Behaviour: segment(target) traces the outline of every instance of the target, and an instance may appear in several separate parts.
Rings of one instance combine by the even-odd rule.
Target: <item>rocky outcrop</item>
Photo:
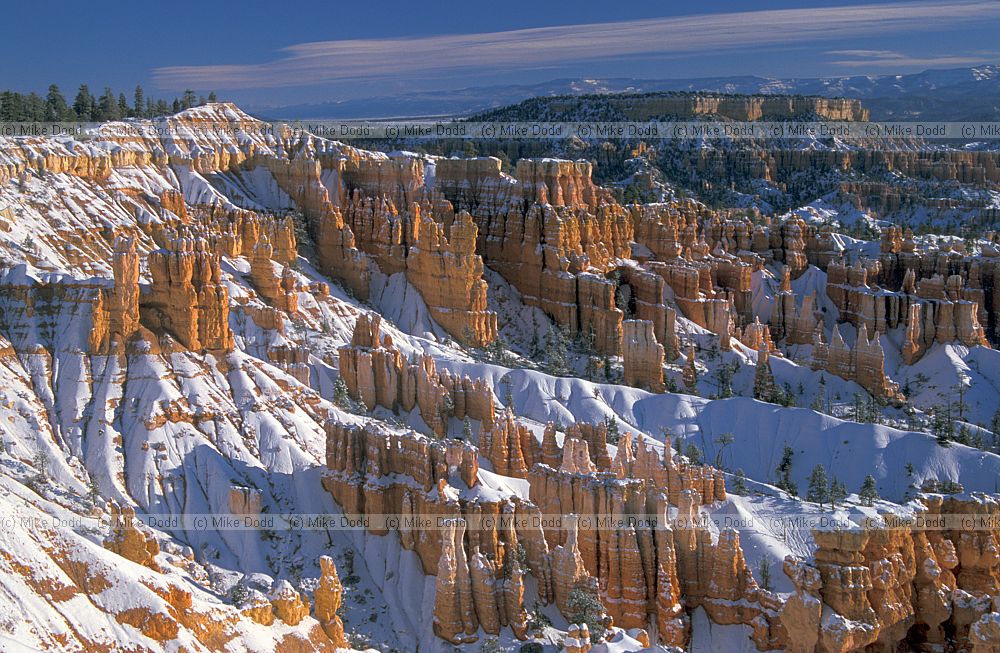
[[[261,514],[262,499],[260,490],[252,488],[240,486],[231,486],[229,490],[228,502],[229,512],[234,515],[245,515],[254,516]]]
[[[596,579],[601,600],[615,624],[627,628],[644,626],[651,615],[662,625],[661,642],[680,643],[686,639],[687,626],[681,601],[685,570],[679,567],[671,531],[658,528],[655,522],[629,522],[626,515],[647,514],[647,506],[657,506],[655,514],[664,515],[671,496],[683,504],[686,499],[714,501],[726,495],[719,471],[689,466],[673,459],[673,455],[660,456],[641,442],[632,453],[631,437],[624,436],[618,445],[618,454],[610,467],[613,473],[595,472],[590,460],[581,455],[586,442],[568,436],[564,442],[562,467],[558,471],[544,465],[536,465],[529,474],[530,496],[544,514],[559,515],[578,514],[570,519],[567,533],[545,530],[545,536],[552,548],[553,587],[557,602],[592,575]],[[701,583],[722,588],[717,597],[720,608],[733,598],[733,592],[745,591],[742,585],[726,594],[727,583],[707,580],[709,572],[693,566],[686,572],[706,575],[705,580],[693,581],[692,588]],[[718,550],[739,558],[732,542]],[[741,620],[746,614],[728,617]],[[584,527],[577,531],[577,518]]]
[[[478,444],[480,451],[490,462],[495,473],[516,478],[527,478],[527,472],[541,456],[540,448],[532,432],[517,421],[512,411],[508,408],[500,416],[491,429],[481,429]]]
[[[623,324],[623,363],[625,384],[648,389],[653,392],[663,392],[665,388],[663,377],[664,347],[655,340],[653,322],[646,320],[625,320]]]
[[[645,120],[668,117],[681,120],[702,117],[716,117],[739,121],[752,121],[764,119],[800,119],[814,117],[832,121],[868,121],[869,112],[858,99],[826,98],[813,96],[749,95],[737,95],[697,92],[693,93],[667,93],[620,97],[612,95],[601,101],[602,105],[624,119]],[[546,99],[546,107],[551,111],[559,111],[572,107],[576,100],[555,99]]]
[[[441,553],[437,570],[433,627],[436,635],[455,644],[475,642],[478,638],[473,601],[472,584],[464,548],[465,521],[460,519],[446,520],[442,537]]]
[[[590,163],[521,159],[514,178],[501,175],[497,159],[461,160],[440,160],[436,167],[436,187],[457,210],[469,210],[478,227],[478,251],[486,263],[517,288],[526,304],[540,307],[573,335],[578,333],[593,334],[594,347],[602,353],[619,354],[621,311],[615,304],[615,283],[603,277],[614,269],[618,260],[629,257],[633,226],[625,210],[590,181]]]
[[[816,651],[894,650],[903,642],[918,649],[940,647],[948,641],[959,650],[972,650],[983,644],[995,618],[989,597],[1000,562],[994,552],[981,567],[981,550],[996,551],[997,533],[990,531],[953,531],[946,528],[925,529],[921,524],[912,529],[895,525],[889,528],[813,531],[817,547],[814,565],[789,557],[785,562],[785,571],[795,585],[795,592],[781,609],[781,622],[788,636],[789,651]],[[996,510],[994,503],[929,495],[922,498],[926,508],[923,518],[933,524],[938,515],[989,514]],[[965,561],[973,565],[963,579],[960,571]]]
[[[785,602],[780,611],[780,621],[787,634],[787,650],[791,653],[813,653],[818,642],[823,605],[819,592],[822,582],[821,576],[816,567],[792,556],[785,558],[783,569],[792,582],[795,591]]]
[[[884,370],[884,352],[877,334],[869,341],[866,327],[862,324],[858,332],[857,340],[853,349],[845,343],[837,325],[835,324],[829,344],[824,341],[821,327],[818,325],[814,335],[812,369],[821,369],[847,380],[853,380],[872,395],[899,402],[904,399],[898,385],[887,377]]]
[[[204,239],[173,238],[167,241],[165,248],[150,252],[148,259],[152,282],[149,293],[140,298],[140,307],[143,321],[154,329],[160,329],[171,332],[185,348],[192,350],[231,350],[234,346],[233,335],[228,324],[229,302],[228,292],[220,278],[219,255],[209,250]]]
[[[338,614],[342,601],[343,587],[340,581],[333,559],[328,556],[321,556],[319,559],[321,574],[318,584],[313,593],[314,600],[313,611],[314,616],[335,646],[341,648],[346,648],[347,644],[342,621]]]
[[[429,217],[418,218],[418,237],[406,260],[407,279],[419,290],[435,320],[462,343],[469,346],[482,347],[495,340],[497,333],[497,315],[486,310],[487,296],[487,285],[483,278],[483,262],[481,257],[475,254],[478,229],[469,214],[463,211],[458,214],[451,226],[450,238],[445,239],[443,226]]]
[[[634,314],[637,319],[651,321],[653,325],[653,333],[657,342],[663,345],[666,360],[671,361],[676,358],[679,351],[679,344],[676,332],[676,309],[666,304],[665,297],[666,282],[663,277],[653,272],[643,269],[629,266],[617,270],[621,282],[616,293],[616,301],[620,293],[625,289],[628,304],[634,304]]]
[[[102,541],[105,548],[133,562],[159,571],[155,558],[161,552],[156,539],[135,525],[135,510],[129,506],[120,506],[115,502],[111,502],[110,507],[112,521],[110,535]]]
[[[779,290],[773,300],[770,318],[770,335],[779,340],[784,339],[787,344],[812,344],[813,334],[818,323],[814,307],[816,298],[814,293],[804,296],[800,307],[796,305],[796,299],[791,287],[790,268],[786,265],[782,270],[782,275]]]
[[[493,426],[495,417],[495,402],[492,390],[484,380],[473,380],[466,376],[459,377],[446,371],[438,373],[433,358],[421,355],[414,363],[408,363],[389,335],[381,336],[381,316],[362,314],[357,319],[351,345],[339,348],[340,373],[352,398],[361,402],[370,410],[379,405],[394,411],[400,409],[409,411],[419,406],[424,422],[438,435],[443,437],[447,431],[447,420],[451,417],[477,419],[486,430]]]
[[[289,626],[296,626],[309,615],[309,601],[295,590],[287,580],[281,580],[275,582],[267,596],[276,617]]]
[[[371,533],[382,534],[397,530],[403,547],[417,552],[425,573],[436,575],[435,633],[452,642],[475,642],[480,627],[490,634],[509,626],[517,637],[526,637],[527,615],[524,606],[524,572],[516,552],[522,550],[531,573],[539,580],[539,594],[545,601],[551,595],[548,553],[544,538],[529,525],[538,522],[530,513],[538,510],[528,502],[463,498],[452,482],[471,489],[478,485],[478,452],[472,445],[456,440],[433,441],[415,434],[388,434],[371,427],[365,429],[333,423],[328,424],[327,474],[322,481],[348,515],[399,515],[395,523],[370,521],[366,526]]]
[[[857,326],[864,325],[869,332],[882,334],[897,327],[904,327],[906,334],[906,342],[903,348],[908,364],[914,363],[933,342],[945,343],[957,341],[968,346],[988,345],[985,330],[978,321],[985,315],[981,307],[986,298],[981,289],[966,288],[963,278],[956,274],[945,277],[939,274],[919,279],[915,270],[909,267],[903,276],[900,290],[895,292],[884,290],[873,284],[874,279],[892,277],[891,273],[883,272],[881,261],[870,261],[867,265],[857,264],[849,268],[839,263],[831,263],[827,271],[827,294],[837,307],[842,319]]]
[[[113,290],[108,294],[105,304],[109,317],[109,339],[120,338],[127,342],[139,329],[140,324],[139,303],[139,256],[134,238],[120,237],[114,241],[112,264],[114,284]]]
[[[781,352],[775,345],[771,335],[771,330],[769,326],[760,322],[759,318],[755,317],[754,321],[741,330],[737,329],[735,336],[744,346],[759,352],[762,348],[771,355],[780,356]]]
[[[562,641],[562,649],[568,653],[589,653],[592,647],[590,630],[588,624],[570,624],[566,634]]]
[[[293,271],[288,267],[282,267],[280,273],[276,271],[274,265],[275,251],[268,237],[263,237],[254,247],[251,262],[250,278],[260,294],[267,303],[287,313],[295,313],[298,309],[298,281]]]
[[[566,537],[564,543],[555,547],[551,553],[552,582],[555,604],[563,614],[570,614],[569,598],[574,590],[581,589],[596,594],[597,580],[590,575],[585,567],[578,545],[579,521],[577,515],[569,514],[566,518]]]
[[[697,388],[698,372],[695,364],[696,358],[694,345],[692,342],[688,347],[684,364],[682,371],[682,379],[685,386],[689,392],[696,392]]]

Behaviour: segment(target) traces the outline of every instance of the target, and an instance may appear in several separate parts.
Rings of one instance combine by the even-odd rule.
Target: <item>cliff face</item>
[[[457,210],[468,209],[477,225],[478,248],[485,262],[521,291],[524,303],[542,308],[572,334],[593,332],[597,351],[619,354],[622,313],[615,305],[615,284],[593,273],[608,274],[614,269],[615,259],[629,257],[632,226],[622,206],[608,202],[607,193],[592,184],[590,165],[582,162],[520,160],[513,179],[499,172],[499,159],[485,159],[475,165],[459,160],[438,161],[435,186]],[[464,179],[463,174],[476,176]]]
[[[905,268],[899,292],[888,291],[869,284],[879,278],[892,279],[895,272],[882,272],[881,261],[872,261],[868,268],[858,264],[851,268],[835,263],[828,268],[827,293],[846,321],[865,327],[870,333],[880,333],[904,325],[906,332],[905,354],[907,365],[916,362],[929,345],[935,342],[946,343],[957,341],[968,346],[989,345],[980,317],[991,323],[996,319],[992,311],[984,308],[986,296],[982,283],[983,265],[987,266],[987,278],[992,280],[992,260],[975,265],[974,279],[981,287],[966,288],[966,283],[961,274],[953,274],[945,278],[935,272],[933,276],[918,278],[917,271],[921,257],[909,258],[911,266]],[[895,258],[883,257],[893,268],[897,267]]]
[[[475,254],[477,233],[477,228],[468,212],[460,212],[451,226],[449,239],[444,239],[443,226],[428,217],[419,221],[417,240],[406,260],[407,277],[421,293],[435,319],[450,333],[457,334],[460,341],[473,347],[483,347],[497,338],[497,315],[486,310],[487,296],[487,285],[483,277],[483,262],[481,257]]]
[[[775,119],[795,119],[815,116],[822,119],[834,121],[868,121],[868,111],[859,100],[801,96],[743,96],[694,93],[690,94],[679,94],[649,95],[602,98],[601,102],[618,112],[628,120],[646,120],[658,118],[690,119],[705,116],[715,116],[741,121],[759,120],[765,117]],[[559,100],[549,100],[548,105],[555,111],[573,109],[581,101],[574,99],[561,104]]]
[[[814,531],[818,547],[814,566],[792,558],[786,559],[785,568],[797,591],[781,610],[781,618],[795,650],[853,651],[868,647],[891,648],[907,637],[916,646],[941,646],[947,640],[961,649],[974,650],[983,646],[994,619],[991,602],[970,600],[972,595],[981,595],[983,584],[994,584],[998,568],[996,556],[982,557],[980,552],[994,549],[996,534],[987,532],[972,534],[941,530],[892,529],[849,532]],[[991,504],[937,496],[926,499],[926,515],[977,513],[987,514],[996,508]],[[821,615],[821,608],[831,611]]]
[[[664,347],[657,342],[653,332],[653,322],[645,320],[626,320],[623,324],[623,350],[624,382],[629,385],[647,388],[654,392],[664,392],[663,370]]]
[[[356,322],[351,344],[339,349],[340,373],[352,398],[361,402],[370,410],[377,405],[393,410],[401,408],[408,411],[418,407],[425,422],[442,437],[446,434],[447,421],[450,415],[462,420],[467,416],[480,422],[484,428],[489,428],[494,424],[495,404],[492,388],[480,380],[454,376],[446,371],[438,373],[433,359],[428,356],[420,357],[415,363],[408,363],[403,355],[393,344],[390,335],[381,336],[381,316],[360,315]]]
[[[886,375],[884,369],[885,356],[878,335],[869,341],[866,328],[863,324],[858,332],[857,341],[852,349],[844,341],[837,326],[834,326],[833,333],[828,346],[823,339],[821,331],[817,329],[813,346],[813,369],[822,369],[841,378],[855,381],[873,395],[894,401],[900,401],[904,399],[898,385],[890,380]]]
[[[199,239],[176,238],[167,241],[165,248],[153,252],[148,256],[152,282],[148,299],[140,302],[151,327],[169,331],[188,349],[229,350],[233,348],[233,336],[228,324],[229,302],[227,289],[220,282],[219,256],[209,250],[206,242]]]

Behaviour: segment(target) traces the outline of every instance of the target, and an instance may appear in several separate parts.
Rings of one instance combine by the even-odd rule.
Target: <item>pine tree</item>
[[[119,112],[118,102],[114,95],[113,91],[110,87],[106,87],[103,94],[100,99],[98,113],[98,119],[101,121],[111,121],[116,120],[120,117]]]
[[[71,110],[57,85],[53,84],[49,86],[46,101],[46,120],[53,122],[67,120],[71,120],[73,116]]]
[[[194,107],[196,103],[196,96],[194,91],[190,89],[186,89],[183,93],[181,101],[181,105],[183,109],[188,109]]]
[[[875,480],[872,475],[867,475],[864,480],[859,492],[859,497],[863,506],[873,507],[875,501],[879,499]]]
[[[953,423],[949,417],[939,410],[934,413],[932,418],[931,429],[932,434],[934,435],[939,446],[946,448],[950,447],[954,432]]]
[[[92,112],[93,99],[86,84],[81,84],[74,101],[73,108],[78,118],[83,121],[90,121],[96,119]]]
[[[835,507],[844,500],[849,495],[845,485],[835,478],[832,478],[828,494],[829,500],[833,507]]]
[[[735,435],[731,432],[724,432],[714,441],[719,445],[714,462],[714,466],[718,468],[723,468],[722,463],[722,458],[726,448],[735,441]]]
[[[217,96],[215,91],[211,91],[208,96],[208,102],[211,103],[215,103],[218,101]]]
[[[718,388],[719,386],[718,398],[729,398],[733,396],[732,385],[732,381],[735,371],[734,367],[727,364],[723,364],[717,367]]]
[[[473,434],[471,422],[468,416],[463,419],[463,425],[461,439],[467,442],[472,442]]]
[[[333,401],[336,406],[344,410],[349,410],[352,406],[352,401],[347,384],[346,383],[342,376],[338,376],[334,384],[333,395]]]
[[[550,328],[546,344],[546,360],[549,373],[556,376],[564,375],[568,372],[567,353],[567,340],[565,334],[562,329],[552,326]]]
[[[118,102],[118,110],[119,118],[125,118],[129,116],[130,110],[128,102],[126,97],[123,92],[119,93]]]
[[[175,98],[172,104],[172,111],[174,114],[179,113],[182,109],[181,103],[179,99]]]
[[[733,485],[730,491],[734,494],[745,496],[750,493],[746,484],[746,476],[742,469],[737,469],[734,475]]]
[[[134,90],[133,101],[133,113],[137,118],[147,117],[146,109],[148,108],[147,102],[144,98],[144,92],[141,85],[137,85]]]
[[[605,418],[605,423],[607,436],[606,440],[608,444],[617,445],[620,440],[620,433],[617,421],[614,417],[610,416]]]
[[[813,469],[810,475],[806,500],[808,501],[820,504],[821,506],[829,500],[829,484],[825,468],[821,464],[817,464]]]
[[[797,495],[797,487],[791,479],[792,463],[794,452],[791,447],[785,444],[781,460],[776,469],[776,473],[778,477],[777,487],[794,496]]]
[[[763,401],[772,402],[775,397],[775,388],[773,376],[770,366],[770,360],[766,350],[766,346],[762,346],[758,352],[758,361],[755,372],[753,391],[754,398]]]
[[[570,592],[568,599],[568,615],[570,623],[586,624],[590,633],[592,643],[598,643],[603,639],[605,631],[605,610],[599,599],[596,591],[588,588],[578,587]]]
[[[91,504],[92,505],[96,505],[100,502],[101,496],[98,482],[96,478],[92,476],[88,484],[88,498]]]
[[[505,391],[504,394],[504,404],[506,408],[513,410],[514,406],[514,399],[512,393],[512,382],[506,375],[501,382],[504,386]]]
[[[766,557],[762,557],[759,564],[760,587],[765,590],[770,591],[772,587],[772,579],[769,560]]]
[[[685,455],[691,463],[696,465],[701,464],[703,459],[702,452],[694,442],[688,442],[685,448]]]

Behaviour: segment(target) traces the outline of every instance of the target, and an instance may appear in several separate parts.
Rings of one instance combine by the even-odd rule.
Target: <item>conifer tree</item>
[[[792,495],[797,495],[797,487],[791,479],[792,463],[794,452],[791,447],[785,444],[781,460],[776,469],[776,473],[778,477],[777,487]]]
[[[565,334],[562,329],[552,326],[550,328],[545,348],[546,358],[549,373],[555,376],[564,375],[568,372],[567,353],[567,342]]]
[[[812,502],[822,505],[830,499],[829,484],[825,468],[821,464],[817,464],[813,469],[810,475],[807,495],[806,500]]]
[[[742,469],[737,469],[734,475],[733,485],[730,491],[734,494],[746,496],[749,492],[746,483],[746,476]]]
[[[103,94],[100,99],[98,119],[102,121],[110,121],[119,119],[119,108],[118,101],[115,97],[113,90],[109,87],[106,87]]]
[[[49,86],[46,98],[46,120],[53,121],[71,120],[73,116],[71,110],[57,85],[53,84]]]
[[[759,565],[760,587],[765,590],[770,591],[772,586],[772,579],[769,560],[764,556],[760,561]]]
[[[769,402],[773,401],[775,394],[775,390],[773,374],[770,367],[770,359],[767,352],[766,345],[762,345],[758,352],[758,356],[753,389],[755,399]]]
[[[90,121],[94,119],[92,112],[93,99],[86,84],[81,84],[74,101],[73,108],[78,118],[83,121]]]
[[[336,406],[344,410],[349,410],[352,404],[352,400],[350,396],[348,387],[342,376],[339,376],[334,383],[333,394],[333,401]]]
[[[133,110],[134,116],[139,118],[146,117],[147,102],[144,97],[144,92],[141,85],[137,85],[134,90],[133,99]]]
[[[834,477],[831,481],[828,494],[829,500],[833,507],[835,507],[844,500],[849,495],[845,485]]]
[[[872,475],[867,475],[864,480],[859,492],[859,497],[863,506],[873,507],[875,501],[879,499],[875,480]]]

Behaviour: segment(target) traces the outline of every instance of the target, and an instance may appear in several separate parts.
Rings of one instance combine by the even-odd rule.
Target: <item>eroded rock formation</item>
[[[343,587],[340,581],[333,559],[328,556],[321,556],[319,560],[321,572],[319,583],[314,592],[313,614],[327,635],[336,647],[348,647],[342,621],[338,614],[342,601]]]
[[[624,383],[648,389],[653,392],[663,392],[665,388],[663,377],[664,347],[656,341],[653,329],[653,322],[646,320],[625,320],[623,324],[623,347]]]
[[[863,323],[859,328],[855,345],[852,349],[844,341],[838,326],[834,326],[829,345],[824,341],[821,328],[817,327],[813,344],[812,369],[822,369],[844,379],[855,381],[872,395],[881,397],[894,401],[900,401],[904,399],[898,385],[887,377],[884,370],[884,352],[877,334],[869,341],[866,328]]]
[[[857,326],[864,326],[870,334],[882,334],[897,327],[904,327],[906,334],[904,349],[908,364],[913,364],[933,342],[947,343],[956,341],[969,346],[981,345],[988,346],[985,331],[979,320],[985,316],[983,309],[985,297],[981,288],[966,288],[962,275],[952,274],[946,278],[939,274],[918,279],[916,269],[910,266],[903,275],[899,291],[887,291],[873,284],[876,279],[892,279],[895,273],[882,271],[883,261],[878,260],[849,267],[832,262],[827,271],[827,293],[840,312],[842,319]]]
[[[995,645],[989,634],[998,617],[989,595],[995,589],[1000,565],[996,531],[963,532],[941,529],[908,528],[904,526],[885,529],[814,531],[816,543],[815,566],[789,557],[784,568],[797,589],[781,610],[781,619],[789,638],[790,651],[823,651],[892,650],[904,641],[917,648],[940,647],[949,642],[959,650],[974,650]],[[993,514],[997,506],[992,502],[929,495],[924,498],[927,519],[936,515]]]
[[[136,563],[155,570],[159,569],[155,559],[160,552],[159,545],[154,537],[135,525],[135,510],[128,506],[120,506],[115,502],[111,502],[110,507],[112,521],[111,532],[108,537],[104,539],[103,546],[111,551]]]
[[[418,406],[425,423],[437,434],[442,437],[446,434],[448,417],[463,419],[467,416],[480,422],[483,428],[492,428],[495,418],[495,402],[492,390],[484,380],[473,380],[466,376],[458,377],[445,370],[439,373],[431,356],[421,356],[409,364],[400,350],[395,347],[389,334],[381,335],[381,316],[362,314],[357,319],[351,345],[339,349],[340,373],[352,398],[361,402],[370,410],[379,405],[392,410],[412,410]]]
[[[149,253],[149,265],[152,282],[148,296],[140,297],[140,306],[144,321],[152,327],[166,330],[173,334],[184,347],[193,350],[230,350],[234,347],[233,336],[228,324],[229,302],[228,291],[220,279],[219,255],[209,250],[206,241],[198,239],[174,238],[167,241],[165,248]]]
[[[421,293],[436,321],[466,345],[482,347],[496,339],[497,333],[497,315],[486,310],[487,296],[487,285],[483,278],[483,259],[476,254],[477,227],[468,213],[463,211],[458,214],[451,226],[450,237],[445,239],[442,225],[427,217],[419,219],[417,240],[410,250],[406,262],[407,278]]]

